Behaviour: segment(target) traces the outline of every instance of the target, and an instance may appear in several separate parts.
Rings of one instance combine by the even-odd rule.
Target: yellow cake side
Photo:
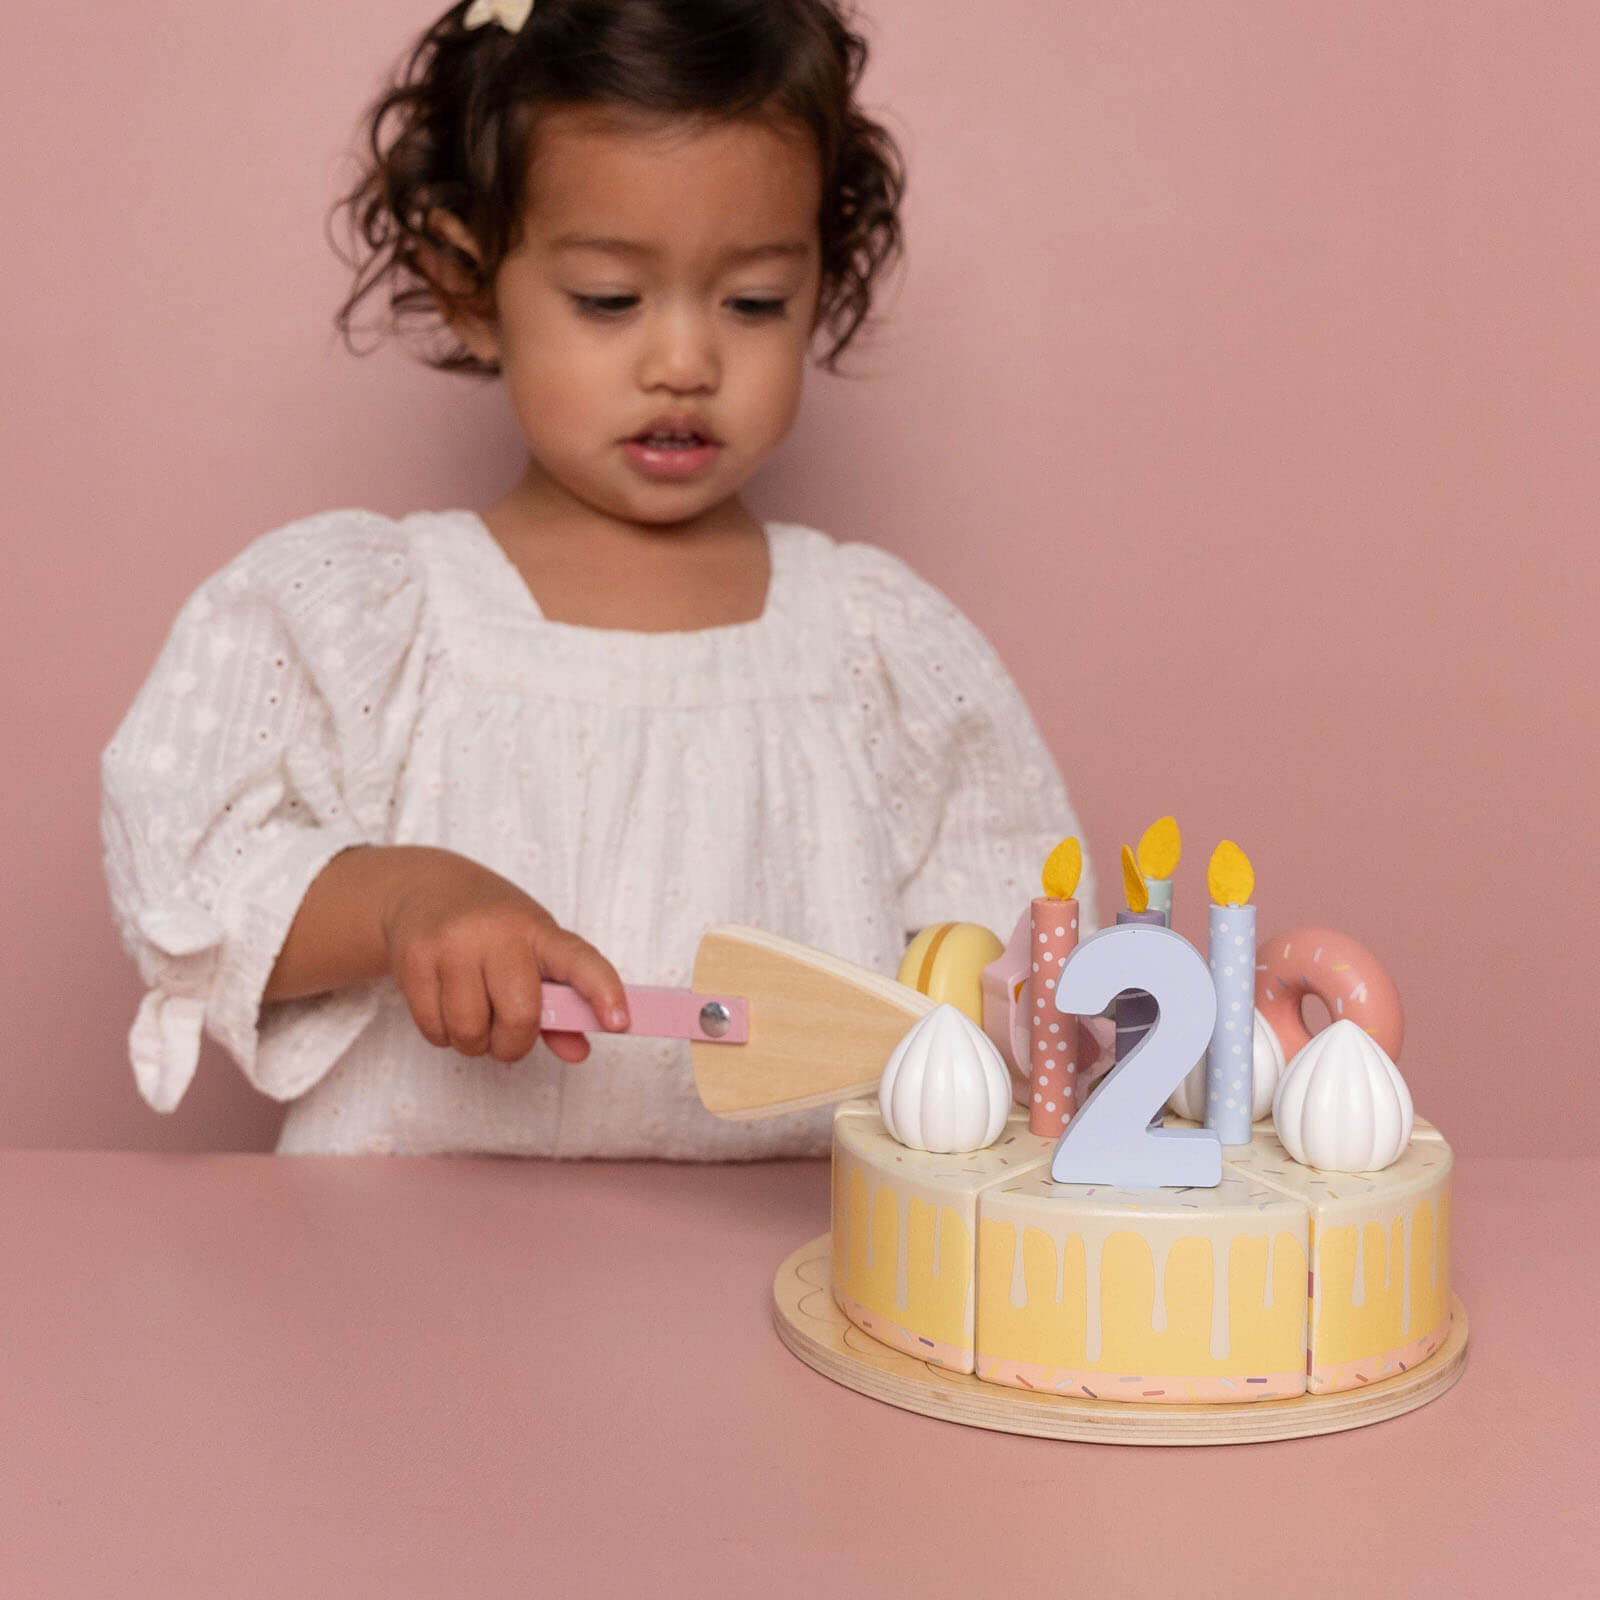
[[[1014,1108],[996,1145],[968,1154],[935,1154],[907,1149],[888,1135],[873,1099],[842,1103],[834,1118],[832,1229],[832,1285],[835,1302],[851,1321],[881,1342],[962,1373],[973,1371],[974,1279],[977,1197],[987,1185],[1048,1162],[1054,1142],[1028,1134],[1026,1113]]]
[[[989,1188],[979,1198],[977,1281],[977,1375],[991,1382],[1095,1398],[1158,1403],[1235,1403],[1304,1393],[1308,1213],[1304,1204],[1228,1173],[1216,1189],[1127,1190],[1051,1182],[1047,1169]]]
[[[1312,1393],[1330,1392],[1378,1381],[1414,1366],[1442,1345],[1450,1327],[1450,1179],[1453,1157],[1448,1143],[1432,1128],[1413,1140],[1397,1162],[1379,1172],[1355,1174],[1325,1171],[1296,1164],[1269,1127],[1258,1127],[1248,1151],[1229,1152],[1228,1167],[1309,1206],[1311,1234],[1310,1331],[1307,1360],[1308,1388]]]
[[[933,1155],[906,1149],[886,1134],[874,1100],[841,1105],[835,1118],[832,1258],[833,1296],[850,1321],[886,1345],[961,1372],[1020,1387],[1141,1402],[1236,1402],[1357,1387],[1411,1368],[1439,1347],[1449,1330],[1449,1146],[1432,1127],[1424,1127],[1395,1166],[1375,1174],[1332,1174],[1294,1164],[1268,1125],[1257,1126],[1250,1146],[1228,1152],[1218,1189],[1129,1191],[1056,1184],[1047,1175],[1055,1141],[1028,1134],[1024,1112],[1014,1110],[997,1145],[969,1155]]]

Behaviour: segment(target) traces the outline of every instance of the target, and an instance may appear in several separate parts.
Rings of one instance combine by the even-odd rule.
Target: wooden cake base
[[[831,1237],[825,1233],[789,1255],[774,1279],[773,1323],[781,1340],[802,1362],[842,1385],[906,1410],[971,1426],[1054,1439],[1144,1445],[1197,1445],[1260,1442],[1330,1433],[1376,1423],[1420,1407],[1452,1387],[1465,1369],[1468,1329],[1464,1306],[1453,1296],[1451,1329],[1443,1345],[1427,1360],[1400,1375],[1360,1388],[1236,1406],[1129,1404],[1033,1392],[996,1385],[922,1361],[877,1342],[848,1321],[833,1300],[829,1282]]]

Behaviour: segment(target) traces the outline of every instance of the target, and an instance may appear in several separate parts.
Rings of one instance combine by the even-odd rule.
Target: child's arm
[[[192,595],[102,760],[102,825],[108,886],[119,933],[146,986],[128,1039],[139,1091],[156,1110],[173,1111],[192,1080],[204,1034],[223,1046],[255,1088],[279,1101],[304,1095],[333,1068],[379,1013],[380,977],[395,970],[395,950],[416,966],[433,945],[447,953],[448,986],[433,966],[439,1028],[467,1044],[484,1031],[470,1015],[457,1024],[458,946],[477,949],[480,999],[459,1002],[466,1011],[504,999],[513,1021],[505,1040],[490,1021],[486,1048],[513,1049],[539,972],[573,976],[605,1007],[616,975],[509,882],[459,856],[391,843],[398,775],[412,757],[432,645],[426,575],[405,528],[370,512],[340,511],[305,519],[260,539]],[[531,963],[482,931],[507,921],[524,932]],[[581,1043],[567,1036],[562,1054],[581,1054]],[[275,1003],[262,1003],[271,978]]]
[[[294,999],[393,974],[420,1031],[432,1044],[511,1063],[529,1053],[539,1035],[542,977],[571,984],[613,1030],[627,1028],[628,1017],[622,982],[608,960],[521,890],[483,865],[444,849],[417,846],[362,846],[336,854],[313,880],[288,931],[262,996],[265,1002]],[[548,1033],[545,1040],[559,1057],[575,1063],[587,1057],[589,1046],[581,1034]]]

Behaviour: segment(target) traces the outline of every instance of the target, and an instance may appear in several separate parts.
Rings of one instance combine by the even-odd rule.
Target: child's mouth
[[[702,434],[651,432],[624,441],[625,454],[632,464],[646,475],[657,478],[682,478],[703,470],[716,459],[721,444]]]
[[[703,436],[696,434],[684,435],[660,433],[636,436],[636,442],[654,449],[689,449],[709,443]]]

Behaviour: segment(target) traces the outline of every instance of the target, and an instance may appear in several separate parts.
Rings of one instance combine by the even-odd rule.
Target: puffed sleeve
[[[1020,911],[1039,890],[1039,873],[1051,849],[1067,835],[1083,836],[1060,773],[1017,686],[982,633],[950,600],[887,551],[855,544],[839,547],[849,575],[845,622],[862,653],[854,664],[868,725],[868,751],[898,853],[903,927],[908,935],[937,921],[973,921],[1008,939]],[[1079,891],[1084,933],[1095,928],[1093,873],[1086,854]]]
[[[259,539],[188,599],[151,673],[102,757],[102,830],[108,886],[118,930],[148,987],[128,1036],[138,1089],[156,1111],[174,1110],[193,1077],[202,1029],[223,1045],[256,1088],[281,1101],[302,1094],[329,1069],[373,1017],[377,987],[368,983],[319,997],[261,1005],[264,988],[305,890],[339,850],[387,838],[393,791],[421,700],[423,580],[400,525],[369,512],[343,511],[306,519]]]

